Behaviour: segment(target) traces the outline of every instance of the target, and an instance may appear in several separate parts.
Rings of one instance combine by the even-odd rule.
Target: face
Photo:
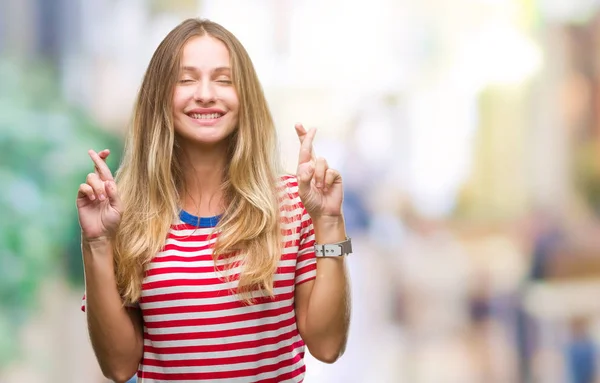
[[[237,93],[232,83],[229,51],[221,41],[209,36],[205,36],[191,38],[184,46],[181,59],[181,67],[173,98],[174,127],[180,143],[195,145],[214,145],[224,142],[237,126],[239,105]]]

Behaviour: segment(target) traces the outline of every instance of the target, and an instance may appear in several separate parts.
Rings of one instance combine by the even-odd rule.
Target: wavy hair
[[[240,102],[238,125],[229,139],[228,159],[222,186],[227,207],[216,229],[219,234],[213,252],[213,260],[241,254],[242,264],[237,291],[246,302],[251,302],[252,291],[262,289],[273,296],[273,277],[281,255],[281,241],[277,178],[281,169],[278,157],[276,131],[263,91],[248,53],[235,36],[219,24],[204,19],[187,19],[172,30],[159,45],[152,57],[143,79],[137,98],[130,128],[126,138],[124,156],[115,178],[125,207],[114,244],[115,271],[118,288],[126,304],[136,302],[140,296],[145,267],[163,247],[170,227],[179,214],[182,194],[186,187],[182,170],[182,163],[174,130],[172,98],[179,71],[183,46],[193,37],[208,35],[221,41],[229,49],[233,83]]]

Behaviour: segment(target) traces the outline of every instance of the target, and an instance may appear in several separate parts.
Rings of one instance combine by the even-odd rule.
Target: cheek
[[[189,98],[189,96],[184,88],[176,88],[173,93],[173,101],[172,103],[174,112],[175,111],[179,111],[187,105]]]
[[[226,99],[230,110],[236,112],[239,110],[239,99],[235,90],[231,90],[227,95]]]

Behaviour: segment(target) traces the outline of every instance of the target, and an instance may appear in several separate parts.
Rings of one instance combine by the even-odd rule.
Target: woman
[[[104,160],[110,151],[88,151],[96,169],[79,188],[77,203],[81,231],[86,288],[84,303],[92,345],[104,375],[122,383],[136,373],[140,382],[199,381],[247,382],[264,381],[302,381],[306,370],[303,361],[305,344],[315,358],[331,364],[343,353],[348,333],[350,307],[348,282],[343,255],[351,252],[341,209],[343,192],[340,174],[314,155],[312,145],[316,130],[295,126],[301,143],[297,175],[280,176],[277,160],[275,128],[251,60],[239,41],[220,25],[206,20],[188,19],[171,31],[158,47],[151,60],[139,92],[121,166],[114,179]]]

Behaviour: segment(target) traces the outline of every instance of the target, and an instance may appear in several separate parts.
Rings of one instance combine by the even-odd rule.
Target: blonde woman
[[[77,204],[81,228],[86,292],[84,303],[92,345],[104,375],[117,382],[125,382],[137,372],[138,382],[283,382],[301,382],[305,374],[305,345],[314,357],[331,364],[343,354],[348,334],[350,307],[348,281],[344,255],[351,253],[350,241],[346,236],[342,208],[342,177],[321,158],[315,158],[312,146],[315,130],[306,131],[301,124],[294,127],[301,143],[297,175],[282,175],[278,166],[275,129],[263,92],[249,56],[236,37],[217,23],[189,18],[166,35],[152,57],[140,88],[122,162],[114,179],[104,160],[110,151],[88,151],[96,169],[79,188]]]

